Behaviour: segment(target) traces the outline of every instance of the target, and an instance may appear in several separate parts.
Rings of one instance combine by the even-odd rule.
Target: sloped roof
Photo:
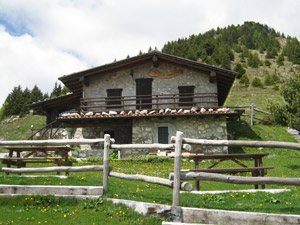
[[[178,64],[210,73],[212,71],[216,72],[217,85],[218,93],[218,102],[220,106],[223,105],[231,88],[237,73],[233,71],[198,62],[184,58],[164,53],[157,51],[152,51],[152,52],[140,55],[126,59],[107,64],[67,75],[60,77],[59,80],[61,81],[75,94],[82,91],[82,80],[87,78],[91,76],[105,74],[109,72],[119,70],[127,67],[127,68],[144,62],[151,61],[153,56],[158,57],[158,60],[163,60],[169,62]]]

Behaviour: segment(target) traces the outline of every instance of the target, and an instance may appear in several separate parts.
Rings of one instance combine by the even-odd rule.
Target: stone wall
[[[131,68],[120,70],[116,72],[89,78],[90,86],[84,86],[83,94],[84,98],[95,97],[107,97],[107,89],[122,89],[122,96],[136,96],[136,79],[151,78],[153,79],[152,86],[152,94],[172,94],[179,93],[178,86],[195,86],[195,93],[217,93],[217,86],[216,82],[212,83],[209,82],[209,75],[199,71],[164,62],[160,62],[159,67],[154,69],[152,63],[141,64]],[[158,76],[156,77],[152,76],[154,70],[155,71],[160,74],[166,74],[173,73],[177,76],[169,76],[162,78],[162,76]],[[200,105],[194,105],[199,107],[216,106],[214,103],[203,103]],[[205,101],[217,101],[217,99],[212,97],[210,98],[205,98]],[[163,108],[173,107],[173,105],[163,105]],[[132,70],[134,75],[130,75]],[[135,103],[134,101],[126,103]],[[98,106],[101,103],[97,102]],[[134,107],[129,109],[135,109]],[[199,101],[200,99],[195,100]]]
[[[132,139],[133,143],[158,143],[158,127],[168,127],[169,137],[168,136],[169,143],[171,136],[176,136],[176,131],[183,131],[183,137],[194,138],[199,138],[216,140],[227,139],[226,116],[219,115],[221,116],[206,116],[202,117],[194,116],[186,116],[170,118],[142,118],[133,120]],[[227,147],[202,147],[198,145],[193,145],[192,151],[200,151],[218,153],[227,153],[228,151]]]

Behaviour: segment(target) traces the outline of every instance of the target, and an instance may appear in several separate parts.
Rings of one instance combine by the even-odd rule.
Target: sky
[[[214,28],[242,24],[246,21],[253,21],[265,24],[284,34],[300,39],[299,23],[300,19],[300,0],[294,0],[146,0],[0,0],[0,108],[5,99],[15,86],[21,85],[23,90],[27,87],[31,90],[35,84],[43,91],[50,94],[58,77],[125,58],[129,55],[134,57],[140,51],[147,52],[149,47],[161,49],[166,42],[196,34],[203,33]]]

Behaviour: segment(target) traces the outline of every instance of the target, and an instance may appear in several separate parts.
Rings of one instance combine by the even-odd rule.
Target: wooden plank
[[[200,172],[217,173],[229,173],[246,172],[261,171],[269,169],[274,169],[274,167],[250,167],[244,168],[246,167],[242,167],[240,168],[220,168],[202,169],[191,169],[188,171],[193,172]]]
[[[47,160],[47,159],[51,160],[56,159],[64,159],[61,157],[32,157],[28,158],[18,157],[9,157],[5,158],[0,158],[0,160]]]

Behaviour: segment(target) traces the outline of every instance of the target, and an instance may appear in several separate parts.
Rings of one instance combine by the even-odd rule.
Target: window
[[[180,86],[178,87],[179,91],[179,106],[192,106],[193,104],[193,97],[189,97],[191,96],[194,96],[194,92],[195,86]]]
[[[121,108],[121,103],[122,89],[107,89],[107,95],[106,102],[107,108]]]
[[[164,144],[168,144],[168,127],[158,127],[158,143]]]
[[[152,83],[153,79],[149,78],[151,79],[136,79],[136,91],[137,99],[136,101],[137,107],[135,108],[140,109],[147,109],[152,108],[152,104],[151,106],[152,100]],[[146,104],[149,103],[151,104]]]

